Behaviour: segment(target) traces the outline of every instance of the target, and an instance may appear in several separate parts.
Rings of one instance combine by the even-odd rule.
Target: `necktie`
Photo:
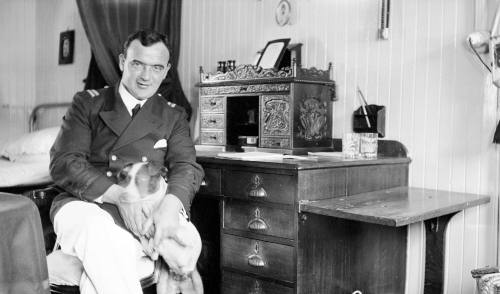
[[[137,113],[140,109],[141,108],[140,104],[136,104],[136,105],[132,110],[132,118],[134,118]]]

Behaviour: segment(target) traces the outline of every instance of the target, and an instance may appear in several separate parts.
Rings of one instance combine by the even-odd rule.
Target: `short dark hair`
[[[171,57],[171,52],[167,37],[163,34],[151,29],[141,29],[129,35],[123,46],[123,53],[126,57],[127,50],[131,42],[135,40],[139,40],[142,45],[147,47],[160,42],[164,44],[168,51]]]

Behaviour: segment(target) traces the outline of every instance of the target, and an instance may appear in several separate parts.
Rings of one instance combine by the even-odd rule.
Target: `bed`
[[[49,216],[50,205],[53,197],[59,193],[57,189],[52,187],[52,180],[49,173],[49,164],[50,160],[49,151],[57,135],[64,115],[69,107],[70,103],[51,103],[49,104],[42,104],[35,107],[30,115],[29,122],[29,132],[12,139],[2,140],[0,137],[0,192],[3,192],[23,195],[31,199],[36,205],[39,211],[42,227],[46,253],[51,251],[55,242],[55,236]]]
[[[49,173],[49,151],[57,135],[62,118],[71,103],[50,103],[36,106],[31,113],[29,120],[29,132],[18,137],[2,141],[0,138],[0,192],[22,193],[34,189],[38,189],[52,183]]]

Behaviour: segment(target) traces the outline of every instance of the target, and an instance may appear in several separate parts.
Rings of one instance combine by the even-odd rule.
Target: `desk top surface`
[[[318,156],[285,156],[282,158],[264,157],[260,158],[256,157],[252,159],[232,158],[217,156],[221,152],[203,151],[197,151],[197,161],[204,164],[222,164],[234,166],[234,167],[239,166],[263,168],[277,168],[287,170],[303,170],[314,169],[337,168],[355,166],[377,165],[386,164],[409,164],[412,160],[407,157],[389,157],[381,156],[371,159],[345,159],[340,157]]]
[[[300,211],[346,219],[396,227],[402,226],[456,212],[471,207],[490,202],[490,197],[486,195],[481,195],[437,190],[407,187],[398,187],[383,190],[353,195],[344,197],[305,202],[300,204]]]

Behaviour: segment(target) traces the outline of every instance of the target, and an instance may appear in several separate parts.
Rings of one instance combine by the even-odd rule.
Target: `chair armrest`
[[[61,193],[63,191],[61,189],[55,186],[47,186],[49,187],[38,189],[30,190],[26,192],[23,193],[23,195],[31,199],[36,205],[39,209],[48,208],[50,208],[50,206],[54,197]]]
[[[480,268],[472,270],[471,271],[472,277],[476,279],[481,277],[486,274],[497,273],[499,272],[499,268],[497,267],[491,267],[487,266],[487,267]]]

